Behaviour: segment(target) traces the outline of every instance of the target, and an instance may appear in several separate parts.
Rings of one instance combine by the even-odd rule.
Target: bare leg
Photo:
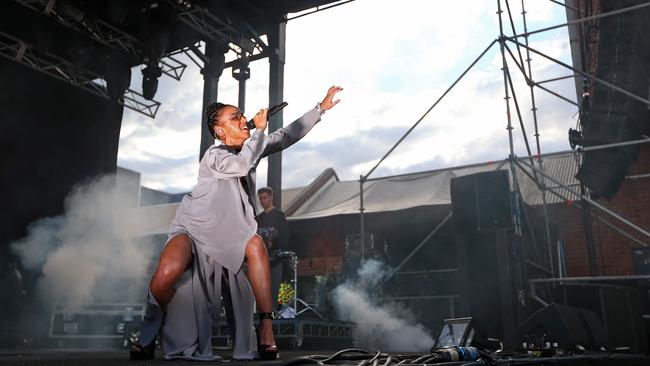
[[[256,234],[248,243],[246,247],[245,253],[248,263],[248,275],[254,294],[256,301],[257,312],[272,312],[272,306],[271,284],[270,265],[268,255],[262,239]],[[268,319],[261,320],[259,330],[260,344],[275,346],[272,328],[272,320]]]
[[[192,255],[190,238],[185,234],[180,234],[171,239],[162,252],[160,260],[157,268],[153,275],[150,285],[151,292],[159,304],[164,309],[171,300],[175,291],[174,286],[176,282],[191,263]]]
[[[174,286],[176,282],[190,264],[192,259],[191,242],[189,238],[186,234],[180,234],[171,239],[164,248],[157,268],[153,275],[149,288],[152,294],[160,306],[164,309],[171,300],[175,291]],[[155,341],[148,345],[142,345],[137,342],[131,345],[130,356],[132,360],[145,359],[152,359],[154,356]]]

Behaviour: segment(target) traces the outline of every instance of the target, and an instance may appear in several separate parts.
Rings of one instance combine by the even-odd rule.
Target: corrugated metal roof
[[[517,169],[517,177],[520,187],[521,194],[525,202],[531,205],[539,205],[543,204],[543,191],[537,187],[537,183],[532,179],[535,178],[539,184],[546,186],[546,203],[558,203],[570,200],[572,201],[580,198],[573,194],[552,180],[570,188],[575,191],[579,191],[580,182],[574,177],[577,173],[578,169],[574,154],[559,155],[546,157],[541,162],[541,167],[539,160],[534,160],[534,165],[537,170],[537,172],[524,165],[525,170],[528,174],[524,173],[521,169]],[[530,160],[522,160],[522,162],[530,166]]]
[[[364,208],[366,213],[392,211],[421,206],[440,205],[451,205],[450,182],[452,178],[478,173],[498,170],[510,170],[510,162],[506,160],[395,176],[370,179],[364,185]],[[298,220],[346,214],[358,214],[360,205],[359,181],[332,181],[318,193],[308,198],[305,202],[289,219]],[[559,195],[547,192],[545,201],[550,204],[579,198],[525,165],[531,161],[522,159],[520,164],[515,166],[516,176],[522,197],[528,205],[542,205],[544,196],[537,183],[544,184]],[[542,161],[534,160],[534,166],[558,182],[577,190],[579,183],[574,177],[577,172],[577,165],[573,154],[546,156]],[[514,191],[515,183],[510,175],[511,190]]]

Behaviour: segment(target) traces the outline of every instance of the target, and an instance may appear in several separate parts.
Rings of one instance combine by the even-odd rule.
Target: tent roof
[[[375,213],[401,210],[423,206],[442,206],[451,204],[450,189],[450,182],[453,178],[488,171],[511,169],[507,160],[392,176],[369,179],[364,185],[364,213]],[[308,186],[283,190],[283,208],[290,221],[310,219],[341,215],[358,214],[360,205],[359,198],[359,181],[340,181],[333,169],[329,168],[322,173]],[[131,210],[118,218],[115,230],[123,235],[138,236],[166,233],[179,203],[169,204],[142,207]],[[542,163],[543,171],[564,185],[576,188],[580,183],[574,178],[577,171],[576,156],[569,153],[545,157]],[[542,192],[531,177],[533,173],[528,167],[525,172],[517,168],[516,178],[524,201],[530,205],[541,205],[543,201]],[[578,198],[547,179],[545,183],[549,190],[557,192],[560,196],[549,193],[545,194],[547,203],[557,203]],[[514,191],[515,183],[510,174],[510,188]],[[535,160],[536,167],[539,162]]]
[[[451,205],[450,182],[453,178],[487,171],[510,169],[510,165],[506,160],[498,162],[493,162],[441,169],[402,175],[377,178],[368,180],[364,185],[364,213],[370,213],[392,211],[422,206]],[[323,185],[318,194],[311,195],[288,219],[297,220],[348,214],[358,214],[360,205],[358,181],[346,181],[330,180]],[[573,153],[546,157],[543,161],[544,172],[567,186],[578,186],[579,182],[574,177],[577,171],[577,165]],[[539,205],[543,203],[542,192],[537,185],[526,173],[533,175],[532,170],[527,168],[525,172],[517,168],[516,176],[524,201],[531,205]],[[553,194],[546,194],[547,203],[557,203],[565,200]],[[558,192],[569,199],[577,199],[561,188]],[[557,188],[557,185],[547,180],[546,185],[551,188]],[[515,186],[511,176],[511,191]]]

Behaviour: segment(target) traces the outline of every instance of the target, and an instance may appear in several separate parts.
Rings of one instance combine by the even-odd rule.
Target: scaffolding
[[[650,7],[650,2],[585,17],[578,8],[552,0],[550,1],[578,14],[575,19],[556,25],[529,31],[526,16],[525,0],[521,0],[523,32],[518,34],[508,0],[496,0],[499,29],[498,37],[492,41],[426,111],[377,162],[367,173],[359,177],[359,215],[360,237],[363,238],[365,233],[364,200],[364,185],[373,173],[386,159],[479,61],[498,43],[500,50],[509,147],[509,155],[497,169],[507,163],[511,176],[515,198],[522,197],[517,173],[521,172],[537,186],[542,195],[542,208],[546,254],[543,263],[530,262],[526,257],[526,263],[545,273],[547,277],[564,277],[566,274],[560,264],[555,268],[554,245],[551,241],[547,195],[552,195],[566,202],[572,202],[573,206],[584,211],[586,217],[595,219],[640,246],[647,246],[650,241],[650,232],[621,215],[592,199],[584,189],[579,191],[555,178],[545,171],[544,158],[558,154],[575,153],[578,160],[581,153],[650,142],[650,138],[645,136],[641,139],[586,147],[573,150],[543,154],[541,150],[539,126],[535,96],[535,89],[539,89],[580,108],[580,104],[548,88],[545,84],[560,80],[582,77],[585,82],[593,82],[634,100],[641,102],[650,107],[649,100],[612,83],[606,81],[589,72],[584,64],[580,68],[569,65],[530,46],[529,36],[556,29],[584,23]],[[535,144],[534,153],[531,149],[510,69],[511,64],[520,72],[529,88]],[[536,82],[533,76],[531,62],[532,53],[571,71],[569,75]],[[382,286],[399,272],[402,268],[452,217],[451,211],[382,281]],[[511,112],[514,106],[516,119],[520,127],[527,155],[518,157],[515,153],[514,122]],[[574,203],[570,196],[580,197],[581,203]],[[511,36],[506,35],[504,28],[510,26]],[[524,208],[522,212],[525,220],[529,220],[527,212]],[[515,232],[522,236],[522,231],[515,226]],[[605,215],[596,214],[592,209]],[[539,299],[536,294],[532,300]],[[552,186],[546,184],[551,181]]]

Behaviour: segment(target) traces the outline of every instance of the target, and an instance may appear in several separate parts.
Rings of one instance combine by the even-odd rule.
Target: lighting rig
[[[0,56],[4,57],[74,85],[101,97],[113,100],[126,107],[154,119],[161,103],[153,98],[157,91],[159,78],[163,75],[179,81],[188,66],[176,57],[182,53],[202,68],[209,60],[201,49],[201,41],[223,44],[235,55],[231,62],[240,64],[242,59],[252,61],[266,57],[268,46],[249,24],[242,20],[216,16],[205,7],[205,2],[184,0],[151,0],[139,5],[124,0],[108,1],[101,15],[94,11],[95,3],[89,8],[75,1],[49,0],[13,0],[19,4],[35,13],[37,21],[34,27],[35,38],[33,42],[18,35],[0,31]],[[65,40],[65,50],[51,48],[57,27],[72,32],[76,36]],[[129,88],[132,66],[142,65],[142,93]],[[141,22],[141,31],[133,28],[134,17]],[[180,32],[183,40],[174,39],[174,32]]]

